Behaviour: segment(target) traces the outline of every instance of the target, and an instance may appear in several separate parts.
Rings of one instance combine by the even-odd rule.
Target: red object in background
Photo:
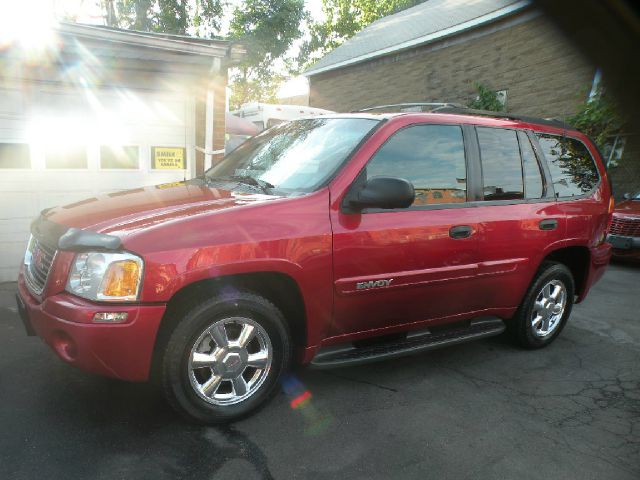
[[[258,134],[260,130],[257,126],[250,121],[243,118],[238,117],[229,113],[225,113],[225,133],[232,135],[236,135],[251,136]]]
[[[119,236],[124,249],[144,257],[144,279],[139,304],[116,306],[81,300],[64,291],[74,253],[61,251],[57,255],[42,295],[29,293],[20,274],[20,293],[34,329],[65,360],[90,371],[129,380],[143,380],[148,376],[156,333],[166,305],[178,291],[197,281],[231,275],[269,272],[288,277],[297,285],[304,303],[304,336],[298,345],[301,362],[309,362],[321,346],[487,316],[512,318],[541,263],[549,254],[574,247],[585,254],[584,274],[575,287],[581,301],[608,265],[611,246],[603,242],[610,217],[608,209],[611,192],[601,158],[589,139],[576,131],[570,134],[585,143],[596,162],[600,180],[594,193],[566,201],[550,197],[533,201],[473,202],[456,208],[346,214],[341,208],[343,198],[369,159],[394,133],[417,122],[530,130],[564,136],[568,132],[562,128],[513,120],[460,115],[415,113],[389,117],[357,150],[327,185],[308,195],[288,197],[238,193],[202,184],[181,183],[167,188],[150,187],[47,211],[43,218],[55,224]],[[127,322],[118,325],[90,324],[95,313],[114,309],[130,313]],[[396,280],[390,288],[358,290],[353,286],[361,281],[374,279],[383,272]],[[450,228],[459,224],[471,225],[473,234],[467,238],[451,239]],[[554,222],[554,229],[541,228],[543,221]]]
[[[609,230],[609,241],[612,241],[612,236],[621,237],[627,239],[624,245],[626,248],[615,248],[619,245],[614,242],[613,255],[618,258],[640,260],[640,194],[637,194],[633,197],[625,200],[616,205]]]

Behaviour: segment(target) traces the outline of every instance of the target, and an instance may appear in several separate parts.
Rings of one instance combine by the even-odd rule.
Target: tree
[[[477,82],[474,85],[478,94],[476,98],[470,102],[469,102],[467,106],[474,109],[500,112],[504,110],[504,105],[500,100],[497,93],[485,85]]]
[[[323,22],[309,24],[310,38],[302,44],[297,61],[301,71],[357,33],[371,23],[385,16],[393,14],[424,2],[426,0],[323,0],[323,11],[326,18]]]
[[[615,105],[605,91],[602,91],[587,100],[578,107],[577,113],[567,119],[568,123],[584,133],[596,142],[599,148],[603,149],[608,139],[613,136],[621,132],[625,123],[625,119],[620,114]]]
[[[277,61],[281,59],[295,40],[302,36],[301,23],[305,16],[304,0],[245,0],[244,4],[234,10],[230,26],[230,38],[240,41],[246,46],[247,54],[243,61],[231,74],[233,93],[231,100],[233,109],[250,100],[271,100],[275,98],[276,91],[283,78],[273,71]]]
[[[212,36],[219,31],[225,0],[116,0],[116,7],[113,6],[113,0],[104,0],[103,5],[106,11],[108,25],[127,29],[185,35],[192,26],[200,36]]]

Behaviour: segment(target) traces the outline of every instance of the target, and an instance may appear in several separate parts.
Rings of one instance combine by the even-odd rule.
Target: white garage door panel
[[[39,211],[37,200],[33,194],[29,192],[4,192],[0,191],[0,220],[12,219],[16,219],[33,216]]]
[[[151,146],[173,146],[186,148],[189,172],[194,172],[195,140],[195,103],[192,97],[173,92],[155,93],[136,91],[120,92],[110,89],[72,92],[51,86],[31,85],[28,97],[18,90],[0,89],[0,142],[31,142],[31,169],[17,170],[0,170],[0,282],[15,280],[28,237],[30,222],[45,208],[66,205],[89,198],[117,191],[182,180],[186,175],[182,170],[164,171],[151,169]],[[87,170],[46,170],[45,154],[48,144],[54,143],[87,145]],[[127,170],[101,170],[100,165],[100,146],[106,144],[139,146],[139,168]]]

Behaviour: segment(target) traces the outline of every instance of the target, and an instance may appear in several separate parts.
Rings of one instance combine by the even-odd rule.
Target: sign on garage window
[[[186,150],[184,147],[152,147],[151,149],[152,169],[173,170],[182,170],[186,168],[185,166]]]
[[[46,162],[46,168],[51,169],[87,169],[87,148],[84,146],[62,145],[57,145],[53,146],[47,146],[45,154]]]
[[[29,145],[24,143],[0,143],[0,168],[5,169],[29,169],[31,166]]]
[[[139,169],[139,148],[136,146],[100,146],[100,167],[103,169]]]

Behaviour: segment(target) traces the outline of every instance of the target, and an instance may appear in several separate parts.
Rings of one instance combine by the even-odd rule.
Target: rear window
[[[568,197],[584,195],[593,190],[599,181],[599,175],[594,160],[585,145],[576,139],[545,134],[537,134],[541,148],[547,161],[551,175],[555,192],[557,197]]]

